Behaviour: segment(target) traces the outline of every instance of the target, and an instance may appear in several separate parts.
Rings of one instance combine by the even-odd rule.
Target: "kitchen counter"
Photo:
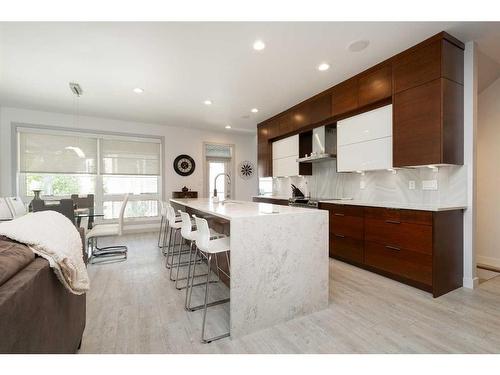
[[[350,205],[372,207],[390,208],[399,209],[419,210],[426,211],[443,211],[464,209],[468,206],[458,205],[437,205],[425,204],[411,203],[383,202],[366,202],[358,200],[349,200],[329,199],[324,200],[320,200],[319,203],[326,203],[346,205]]]
[[[319,203],[326,203],[346,205],[350,205],[372,207],[376,207],[400,209],[404,209],[428,211],[435,211],[433,212],[444,211],[465,209],[468,207],[465,205],[440,205],[428,204],[410,203],[388,202],[368,202],[359,200],[347,199],[319,199]],[[288,197],[280,196],[259,195],[253,197],[257,198],[264,199],[269,199],[288,200]]]
[[[228,200],[217,203],[215,203],[209,198],[187,199],[170,199],[171,202],[174,202],[193,209],[208,213],[230,220],[237,218],[246,218],[271,215],[283,216],[285,215],[307,214],[311,211],[305,208],[301,208],[286,206],[280,206],[276,205],[270,206],[270,204],[245,201]]]
[[[328,306],[329,284],[328,239],[328,211],[232,200],[216,203],[206,197],[198,199],[169,199],[173,206],[201,216],[221,218],[228,223],[230,235],[230,333],[233,338],[254,332],[288,320],[324,309]]]

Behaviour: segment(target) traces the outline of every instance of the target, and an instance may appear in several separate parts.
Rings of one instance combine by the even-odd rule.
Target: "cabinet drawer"
[[[368,265],[389,273],[400,276],[428,285],[432,285],[432,256],[430,255],[404,249],[397,250],[374,242],[366,241],[364,249],[364,262]]]
[[[326,204],[325,207],[326,207],[333,213],[337,215],[335,216],[355,216],[363,218],[364,216],[363,207],[361,206],[348,205],[336,204]]]
[[[406,249],[422,253],[432,254],[432,226],[426,225],[413,224],[392,220],[382,220],[365,218],[365,240],[375,242],[383,245],[387,245],[401,249]]]
[[[432,225],[432,212],[428,211],[413,210],[401,209],[381,208],[375,207],[365,207],[365,217],[368,219],[374,219],[403,222],[408,223],[428,225]]]
[[[362,217],[354,216],[345,216],[339,213],[330,213],[330,231],[331,235],[335,234],[338,235],[350,237],[357,239],[362,240],[364,236],[364,221]]]
[[[348,261],[359,263],[363,263],[364,257],[364,252],[363,250],[364,246],[363,241],[339,235],[330,234],[330,256],[334,257],[338,257]]]

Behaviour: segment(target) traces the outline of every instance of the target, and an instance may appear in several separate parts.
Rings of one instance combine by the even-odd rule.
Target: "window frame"
[[[95,192],[94,196],[95,206],[103,210],[105,201],[122,201],[124,194],[104,194],[103,175],[101,174],[100,149],[100,140],[105,138],[132,141],[140,139],[146,142],[156,142],[160,144],[160,167],[158,179],[158,186],[157,193],[130,195],[128,199],[132,201],[143,200],[155,200],[159,202],[163,200],[165,196],[165,175],[164,171],[165,161],[165,137],[144,134],[126,133],[106,131],[100,131],[88,129],[79,129],[23,123],[12,123],[11,131],[12,145],[16,145],[12,151],[12,180],[13,190],[27,202],[32,200],[31,196],[27,196],[26,185],[26,179],[27,173],[20,173],[20,139],[19,134],[24,130],[27,132],[39,132],[44,134],[67,135],[80,135],[88,137],[95,137],[97,140],[97,174],[87,174],[75,173],[75,175],[90,175],[95,176]],[[160,213],[158,208],[158,216],[127,218],[127,221],[144,223],[153,220],[158,220]],[[49,200],[67,199],[71,197],[69,196],[51,196]],[[108,223],[117,222],[117,219],[103,219]]]

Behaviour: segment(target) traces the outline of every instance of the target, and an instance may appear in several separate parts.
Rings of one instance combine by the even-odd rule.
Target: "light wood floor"
[[[87,296],[87,324],[80,353],[492,353],[500,353],[500,278],[496,277],[482,284],[475,290],[460,289],[436,299],[424,292],[338,261],[330,260],[330,304],[328,309],[237,339],[225,339],[209,344],[200,344],[201,312],[187,312],[183,309],[184,293],[173,288],[163,264],[164,259],[156,245],[156,236],[152,233],[122,237],[121,242],[129,245],[129,259],[125,262],[102,265],[90,265],[91,289]],[[220,307],[209,315],[212,333],[221,333],[227,326],[227,309]],[[216,295],[228,292],[217,285]]]

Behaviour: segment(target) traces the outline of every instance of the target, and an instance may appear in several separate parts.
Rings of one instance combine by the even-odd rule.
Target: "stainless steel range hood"
[[[312,146],[312,153],[303,157],[297,159],[297,162],[317,162],[334,159],[336,158],[336,128],[327,126],[324,126],[313,129]]]

